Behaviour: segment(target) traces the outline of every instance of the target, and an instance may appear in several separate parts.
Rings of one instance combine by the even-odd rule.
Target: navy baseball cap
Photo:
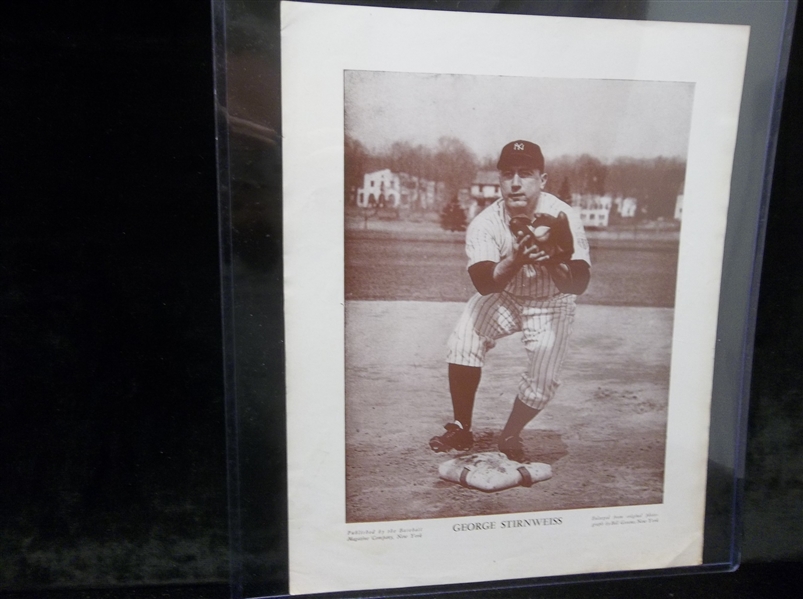
[[[538,145],[528,141],[522,140],[517,140],[509,143],[503,147],[497,166],[498,171],[510,168],[530,168],[543,172],[544,168],[544,158],[541,149]]]

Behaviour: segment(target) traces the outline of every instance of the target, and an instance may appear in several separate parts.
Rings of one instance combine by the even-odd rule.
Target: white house
[[[677,197],[675,209],[674,214],[674,219],[679,221],[682,220],[684,193],[680,193]]]
[[[500,196],[500,190],[499,175],[497,171],[478,171],[471,185],[470,193],[473,198],[494,199]]]
[[[401,204],[405,206],[423,209],[428,209],[434,207],[443,192],[443,184],[403,173],[400,173],[401,189]]]
[[[637,210],[637,199],[630,197],[626,198],[618,197],[614,201],[615,207],[616,205],[618,215],[622,218],[631,218],[635,217]]]
[[[465,203],[468,220],[471,220],[489,204],[494,200],[500,196],[500,190],[499,175],[497,171],[478,171],[474,178],[469,190],[469,197]]]
[[[437,182],[409,175],[405,173],[395,173],[388,169],[385,169],[365,174],[363,186],[356,190],[357,206],[362,208],[375,207],[390,207],[394,208],[409,207],[428,209],[436,205],[442,198],[445,192],[445,185],[441,182]]]
[[[610,213],[613,203],[613,199],[609,196],[603,196],[572,194],[572,205],[577,208],[582,222],[585,227],[602,228],[608,226]]]
[[[399,175],[394,173],[389,169],[364,174],[364,186],[357,190],[357,205],[361,207],[398,207],[401,199],[401,187]]]

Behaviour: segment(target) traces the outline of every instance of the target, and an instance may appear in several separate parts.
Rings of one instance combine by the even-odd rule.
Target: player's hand
[[[509,283],[520,269],[526,265],[532,265],[541,264],[549,259],[549,255],[540,248],[534,243],[534,239],[526,235],[516,233],[513,239],[513,249],[512,253],[506,256],[494,266],[492,275],[495,287],[501,290]]]
[[[513,246],[513,253],[515,262],[520,266],[527,264],[535,265],[549,260],[550,256],[547,252],[541,249],[531,236],[528,236],[518,231],[514,237]]]
[[[537,265],[547,261],[551,258],[549,254],[538,247],[535,244],[534,246],[526,247],[523,252],[522,256],[523,264]]]

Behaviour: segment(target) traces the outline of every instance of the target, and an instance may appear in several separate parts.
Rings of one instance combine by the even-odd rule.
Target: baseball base
[[[505,455],[499,452],[488,452],[454,458],[442,463],[439,467],[439,474],[442,479],[486,492],[496,492],[518,486],[530,486],[535,483],[546,480],[552,477],[551,465],[541,463],[533,463],[521,464],[508,459]]]

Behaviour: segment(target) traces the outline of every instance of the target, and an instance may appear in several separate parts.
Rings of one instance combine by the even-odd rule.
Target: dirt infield
[[[554,400],[525,430],[522,436],[529,459],[551,464],[555,477],[530,488],[517,488],[489,494],[439,480],[436,468],[451,456],[431,452],[427,441],[452,417],[444,357],[446,340],[464,304],[455,302],[351,301],[346,303],[346,422],[347,522],[417,519],[660,503],[662,499],[669,372],[673,312],[671,308],[579,305],[562,384]],[[500,341],[489,355],[477,399],[474,419],[475,451],[495,450],[495,439],[507,416],[526,357],[518,335]]]

